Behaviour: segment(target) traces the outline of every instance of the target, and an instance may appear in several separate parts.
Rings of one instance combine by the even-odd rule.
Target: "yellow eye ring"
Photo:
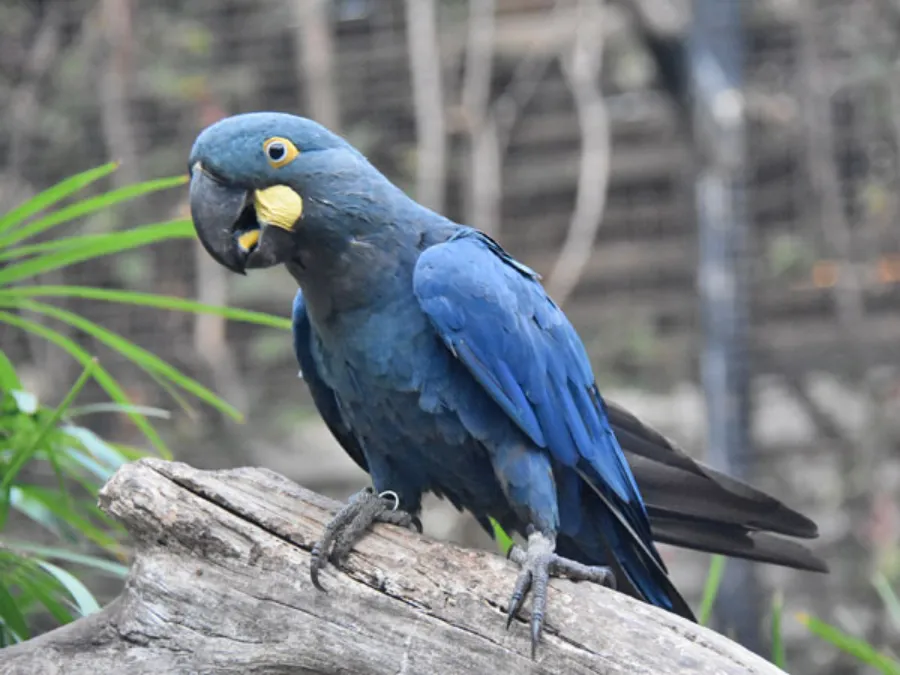
[[[266,140],[263,145],[263,150],[270,165],[275,168],[279,168],[284,166],[291,162],[299,155],[299,151],[291,141],[282,137],[273,137]]]

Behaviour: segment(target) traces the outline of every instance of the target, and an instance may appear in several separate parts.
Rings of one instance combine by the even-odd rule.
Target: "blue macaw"
[[[293,306],[294,346],[301,371],[322,417],[348,454],[371,476],[374,488],[360,492],[336,515],[312,553],[311,576],[315,585],[326,558],[338,561],[374,521],[416,525],[423,494],[430,491],[471,512],[489,532],[489,517],[526,538],[526,547],[514,546],[509,557],[521,567],[509,604],[508,621],[518,612],[528,592],[532,593],[532,651],[540,639],[549,576],[558,574],[608,585],[692,620],[692,612],[671,581],[653,540],[813,570],[824,570],[824,564],[801,545],[777,536],[816,537],[816,525],[771,497],[692,460],[670,442],[600,395],[582,342],[560,308],[547,295],[536,274],[480,231],[453,222],[411,200],[344,140],[311,120],[281,113],[250,113],[227,118],[203,130],[189,155],[191,212],[200,241],[218,262],[236,273],[283,263],[300,287]]]

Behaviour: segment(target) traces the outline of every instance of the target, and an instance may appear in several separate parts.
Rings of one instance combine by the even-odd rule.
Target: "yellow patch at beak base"
[[[252,230],[241,234],[238,238],[238,245],[246,252],[252,250],[257,245],[260,235],[260,230]]]
[[[260,223],[281,228],[288,231],[292,231],[303,210],[303,202],[301,197],[289,187],[284,185],[278,185],[262,190],[255,190],[254,195],[254,205],[257,219]]]

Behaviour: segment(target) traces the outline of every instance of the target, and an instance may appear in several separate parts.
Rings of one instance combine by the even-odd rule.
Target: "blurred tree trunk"
[[[581,0],[577,3],[579,20],[572,52],[562,56],[564,74],[572,93],[581,133],[581,154],[575,206],[560,254],[547,280],[547,291],[561,307],[574,290],[591,256],[595,238],[603,217],[609,180],[611,144],[609,120],[604,100],[599,88],[604,44],[602,20],[603,12],[601,0]]]
[[[333,4],[326,0],[293,0],[292,4],[296,18],[295,33],[298,78],[303,82],[307,108],[300,113],[312,118],[332,130],[340,132],[340,109],[334,73],[335,49],[329,13]]]
[[[101,0],[101,20],[104,38],[104,52],[102,70],[100,77],[100,108],[102,129],[108,157],[122,163],[119,169],[111,178],[119,187],[139,181],[138,161],[139,153],[135,132],[132,126],[129,110],[130,94],[130,83],[133,77],[133,63],[131,47],[134,41],[131,0]]]
[[[437,25],[437,9],[435,0],[406,0],[406,27],[417,136],[417,164],[415,198],[422,204],[438,212],[443,212],[445,199],[447,142],[439,40]]]
[[[29,142],[33,139],[33,127],[40,102],[40,89],[43,80],[56,63],[60,53],[65,12],[58,4],[46,7],[21,67],[22,77],[3,109],[6,133],[9,140],[9,152],[0,190],[0,209],[9,209],[31,197],[35,191],[22,176],[22,165],[30,159],[28,155]],[[73,370],[71,359],[62,351],[28,332],[25,336],[33,363],[42,366],[31,371],[35,378],[34,394],[54,400],[62,383]],[[47,284],[63,283],[63,273],[58,271],[45,275],[44,280]],[[55,328],[67,336],[71,330],[66,326]],[[36,316],[32,319],[42,324],[47,321],[44,317]]]
[[[462,100],[462,111],[469,138],[469,148],[464,212],[467,224],[480,228],[499,239],[502,221],[503,179],[504,160],[512,138],[512,133],[524,109],[535,95],[551,63],[557,58],[558,54],[544,45],[533,45],[516,65],[509,83],[494,101],[490,103],[493,74],[493,45],[487,41],[493,35],[496,22],[494,0],[472,0],[470,6],[469,29]],[[563,20],[572,0],[558,0],[553,10],[547,13],[547,24]],[[484,25],[487,14],[490,14],[489,25]]]
[[[470,0],[469,7],[467,48],[465,63],[465,77],[462,88],[461,104],[468,136],[468,169],[462,173],[469,177],[464,188],[464,210],[465,222],[490,234],[494,234],[500,221],[501,163],[495,119],[489,112],[493,71],[493,49],[495,10],[495,0]]]
[[[699,264],[697,274],[703,330],[701,373],[707,410],[708,449],[711,465],[740,480],[750,480],[756,452],[751,433],[752,400],[751,395],[752,353],[749,346],[751,320],[750,273],[752,231],[747,204],[748,165],[746,112],[743,91],[745,87],[745,25],[743,0],[693,0],[694,18],[689,47],[695,141],[698,147],[699,166],[695,180],[695,201],[698,222]],[[747,560],[728,560],[714,608],[720,628],[756,653],[767,653],[762,636],[763,599],[755,566]]]
[[[3,185],[0,191],[0,206],[4,207],[23,201],[30,196],[30,189],[25,188],[20,173],[26,154],[39,103],[39,94],[42,81],[47,73],[57,62],[61,45],[61,31],[65,14],[60,6],[52,5],[45,10],[21,68],[23,76],[4,107],[5,132],[9,139],[9,152],[5,169]]]

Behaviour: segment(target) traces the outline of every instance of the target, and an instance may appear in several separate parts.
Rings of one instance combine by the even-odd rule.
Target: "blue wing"
[[[346,424],[342,416],[334,393],[319,375],[311,350],[311,326],[301,291],[298,291],[293,302],[292,313],[292,323],[294,350],[301,372],[301,376],[307,384],[317,409],[329,429],[347,453],[364,471],[368,472],[368,466],[362,448],[355,436]]]
[[[587,517],[596,522],[609,550],[635,590],[652,603],[691,613],[669,582],[664,565],[651,540],[648,517],[633,476],[611,428],[584,347],[565,315],[548,297],[533,271],[511,258],[500,246],[478,231],[466,228],[444,243],[429,248],[421,254],[414,274],[414,289],[420,304],[444,343],[503,410],[537,447],[547,450],[556,466],[562,532],[576,539],[586,531],[581,523],[582,487],[585,483],[601,502]]]

